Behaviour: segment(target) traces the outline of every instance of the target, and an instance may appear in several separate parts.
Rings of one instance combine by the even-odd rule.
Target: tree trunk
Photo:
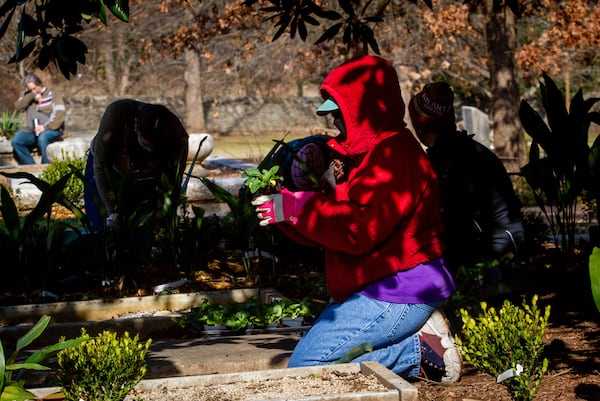
[[[129,86],[129,80],[131,72],[131,67],[133,59],[132,55],[127,50],[127,44],[125,40],[125,30],[127,27],[119,25],[112,30],[107,30],[111,39],[102,42],[102,51],[107,88],[108,92],[113,96],[123,96],[126,92]]]
[[[104,62],[104,70],[106,82],[106,89],[112,96],[116,96],[117,90],[116,77],[112,45],[112,41],[108,40],[101,42],[101,51],[103,56]]]
[[[198,53],[188,48],[185,52],[185,59],[186,65],[184,74],[185,88],[185,103],[186,113],[185,117],[186,129],[191,133],[203,132],[205,125],[203,106],[200,84],[200,61]]]
[[[509,172],[519,172],[521,166],[525,164],[525,156],[526,152],[525,143],[518,114],[520,99],[514,55],[517,46],[516,17],[506,6],[493,7],[494,0],[485,0],[485,4],[487,20],[486,27],[486,36],[489,58],[488,66],[490,74],[490,84],[492,96],[491,115],[493,134],[493,141],[495,152],[501,159]]]
[[[125,32],[126,26],[120,24],[117,28],[116,38],[117,37],[116,43],[117,49],[116,53],[117,65],[119,69],[118,96],[123,96],[126,92],[129,86],[129,78],[130,76],[133,57],[127,49],[127,45]]]

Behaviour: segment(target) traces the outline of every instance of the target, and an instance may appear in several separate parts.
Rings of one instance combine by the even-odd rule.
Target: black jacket
[[[120,99],[110,104],[102,117],[98,131],[91,143],[91,151],[93,155],[93,170],[98,191],[106,209],[110,214],[114,211],[117,201],[116,196],[117,190],[112,184],[117,183],[124,176],[129,173],[135,173],[139,177],[150,177],[159,178],[164,173],[173,185],[179,186],[186,163],[188,151],[188,135],[181,122],[176,115],[165,107],[160,108],[160,123],[159,127],[161,134],[155,141],[155,151],[150,154],[143,151],[137,140],[137,134],[134,128],[134,121],[144,103],[131,99]]]
[[[427,152],[438,177],[445,230],[443,238],[447,246],[446,260],[455,267],[475,263],[483,258],[496,258],[509,252],[518,253],[524,242],[524,230],[520,205],[509,176],[501,161],[492,151],[473,139],[464,130],[441,135],[436,142]]]

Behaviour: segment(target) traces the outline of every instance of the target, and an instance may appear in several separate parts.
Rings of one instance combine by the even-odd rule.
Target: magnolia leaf
[[[315,45],[320,44],[331,39],[336,36],[339,32],[343,25],[343,23],[336,23],[327,29],[318,39],[315,43]]]
[[[0,38],[2,38],[6,32],[8,27],[9,26],[15,11],[15,8],[13,8],[5,19],[0,27]]]

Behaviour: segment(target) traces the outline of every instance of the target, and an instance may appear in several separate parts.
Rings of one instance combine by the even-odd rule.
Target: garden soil
[[[269,379],[259,382],[216,384],[200,387],[193,387],[174,389],[163,388],[146,392],[134,392],[127,397],[125,401],[133,401],[137,398],[141,398],[145,401],[162,401],[166,399],[181,401],[245,401],[298,399],[304,397],[327,395],[352,394],[367,392],[384,392],[388,389],[374,376],[357,373],[333,372],[320,376],[293,376],[275,379]]]
[[[555,325],[547,329],[546,338],[546,350],[549,361],[549,368],[535,394],[534,401],[566,401],[581,400],[600,401],[600,329],[597,318],[592,320],[578,320],[571,325]],[[418,388],[419,400],[440,401],[512,401],[511,396],[504,385],[496,383],[496,379],[489,375],[478,372],[466,366],[464,374],[457,383],[449,384],[441,384],[425,380],[418,380],[413,384]]]

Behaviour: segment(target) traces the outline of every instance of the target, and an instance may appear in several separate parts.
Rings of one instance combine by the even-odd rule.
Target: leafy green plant
[[[248,313],[248,327],[260,327],[264,326],[265,322],[263,310],[264,310],[264,303],[260,299],[256,298],[252,298],[242,304],[242,309]]]
[[[284,315],[284,309],[285,305],[280,301],[275,301],[265,305],[263,312],[263,317],[265,324],[276,324],[280,323]]]
[[[235,332],[246,328],[251,324],[252,318],[250,312],[244,307],[243,303],[231,303],[224,308],[224,325],[228,328]]]
[[[267,193],[276,189],[283,179],[283,176],[278,175],[279,167],[277,164],[268,169],[252,168],[245,170],[241,176],[246,179],[244,184],[249,190],[251,194],[262,193]]]
[[[140,343],[137,335],[133,338],[126,332],[119,338],[116,333],[105,331],[92,338],[83,329],[80,338],[85,340],[78,346],[60,351],[57,355],[58,367],[57,377],[67,401],[76,401],[82,399],[89,401],[121,401],[146,374],[147,365],[144,360],[152,340]]]
[[[37,233],[39,223],[45,216],[46,238],[40,242],[45,244],[47,252],[52,247],[53,239],[58,237],[58,231],[80,232],[70,224],[58,225],[51,225],[52,205],[58,204],[63,206],[73,213],[82,225],[89,227],[87,219],[83,211],[76,205],[64,196],[64,190],[73,173],[69,173],[60,178],[57,182],[51,184],[29,173],[22,172],[14,173],[1,172],[5,177],[25,179],[36,186],[42,193],[40,199],[34,208],[21,220],[18,209],[8,190],[4,186],[0,186],[0,211],[6,231],[0,231],[0,239],[5,246],[9,247],[11,252],[16,252],[18,262],[22,265],[26,265],[29,252],[32,246],[37,246],[41,239],[33,236]]]
[[[84,184],[81,178],[85,167],[85,160],[83,157],[79,158],[70,156],[65,154],[64,150],[62,150],[62,157],[54,159],[41,174],[40,178],[48,183],[53,184],[59,181],[64,176],[74,172],[79,172],[79,174],[71,174],[63,191],[64,194],[67,199],[79,207],[83,207],[83,200]]]
[[[205,211],[202,207],[192,205],[190,214],[188,210],[188,202],[186,194],[190,179],[193,177],[192,172],[198,160],[201,149],[208,137],[204,136],[200,141],[186,174],[179,165],[177,171],[182,171],[182,176],[177,176],[174,182],[170,181],[166,175],[162,176],[158,186],[158,190],[161,197],[161,214],[164,224],[162,224],[165,241],[162,243],[170,249],[174,263],[189,272],[196,262],[196,255],[200,245],[200,231]],[[183,215],[180,219],[179,210],[183,210]],[[181,182],[180,186],[173,184]]]
[[[192,308],[189,313],[185,313],[180,316],[173,319],[176,323],[182,327],[190,327],[194,325],[224,326],[226,317],[224,307],[221,305],[213,303],[207,299],[205,299],[200,306]]]
[[[23,362],[16,362],[20,352],[40,336],[49,324],[50,320],[49,316],[44,315],[38,321],[28,332],[17,340],[16,348],[12,354],[6,359],[2,343],[0,340],[0,401],[21,401],[35,398],[35,395],[25,390],[24,386],[25,382],[24,377],[27,372],[33,370],[48,370],[48,367],[41,365],[42,362],[51,356],[64,349],[78,345],[84,340],[80,339],[64,340],[53,345],[44,347],[28,356]]]
[[[207,308],[204,312],[200,317],[199,321],[208,326],[225,326],[226,317],[224,309],[218,305],[214,305],[213,307]]]
[[[543,72],[544,82],[540,84],[542,102],[548,123],[525,101],[521,102],[519,114],[523,128],[532,138],[528,164],[521,171],[533,191],[534,199],[548,221],[557,245],[560,233],[562,250],[573,250],[575,242],[576,218],[576,209],[579,198],[585,189],[595,191],[600,199],[600,140],[596,140],[590,150],[588,143],[588,133],[591,121],[600,123],[600,113],[589,111],[599,98],[584,99],[581,88],[570,101],[570,110],[566,109],[564,96],[550,77]],[[540,155],[543,150],[544,156]]]
[[[312,317],[313,315],[311,310],[311,306],[310,302],[306,300],[294,301],[287,299],[283,299],[284,308],[283,313],[283,317],[289,317],[293,319],[303,317]]]
[[[276,163],[278,162],[272,163],[278,150],[283,147],[288,145],[284,142],[285,137],[280,140],[274,140],[275,144],[273,146],[256,168],[250,168],[243,172],[242,177],[246,179],[243,186],[244,191],[246,188],[250,193],[253,196],[259,193],[266,193],[277,192],[280,185],[283,181],[283,176],[279,175],[280,166]]]
[[[508,378],[502,382],[509,390],[513,399],[519,401],[531,401],[548,367],[548,360],[543,357],[543,340],[550,314],[550,306],[546,307],[542,313],[537,305],[538,296],[533,296],[530,306],[523,300],[522,308],[515,306],[506,299],[500,309],[488,307],[485,302],[481,303],[482,312],[475,318],[471,317],[465,309],[460,310],[461,318],[463,323],[462,332],[456,338],[457,343],[461,348],[465,360],[481,371],[497,377],[509,369],[519,370],[518,365],[522,367],[522,372],[515,376]]]
[[[21,114],[16,111],[3,110],[0,116],[0,135],[4,136],[10,140],[18,130],[22,122],[22,118]]]
[[[287,317],[297,318],[298,317],[313,317],[315,308],[311,302],[307,300],[293,301],[287,298],[280,299],[267,304],[261,302],[260,300],[254,298],[244,302],[231,302],[225,305],[214,304],[207,299],[204,300],[200,306],[192,308],[190,312],[184,313],[177,317],[173,317],[173,321],[181,327],[192,327],[195,325],[203,325],[226,326],[234,331],[238,331],[251,326],[263,326],[266,324],[271,324],[280,323],[282,318]]]
[[[251,309],[243,303],[238,303],[232,302],[226,305],[215,304],[206,299],[199,307],[193,307],[189,313],[185,313],[178,317],[172,318],[180,327],[193,327],[194,325],[211,326],[223,326],[229,328],[233,331],[238,331],[247,327],[255,321],[256,317],[251,314]]]

